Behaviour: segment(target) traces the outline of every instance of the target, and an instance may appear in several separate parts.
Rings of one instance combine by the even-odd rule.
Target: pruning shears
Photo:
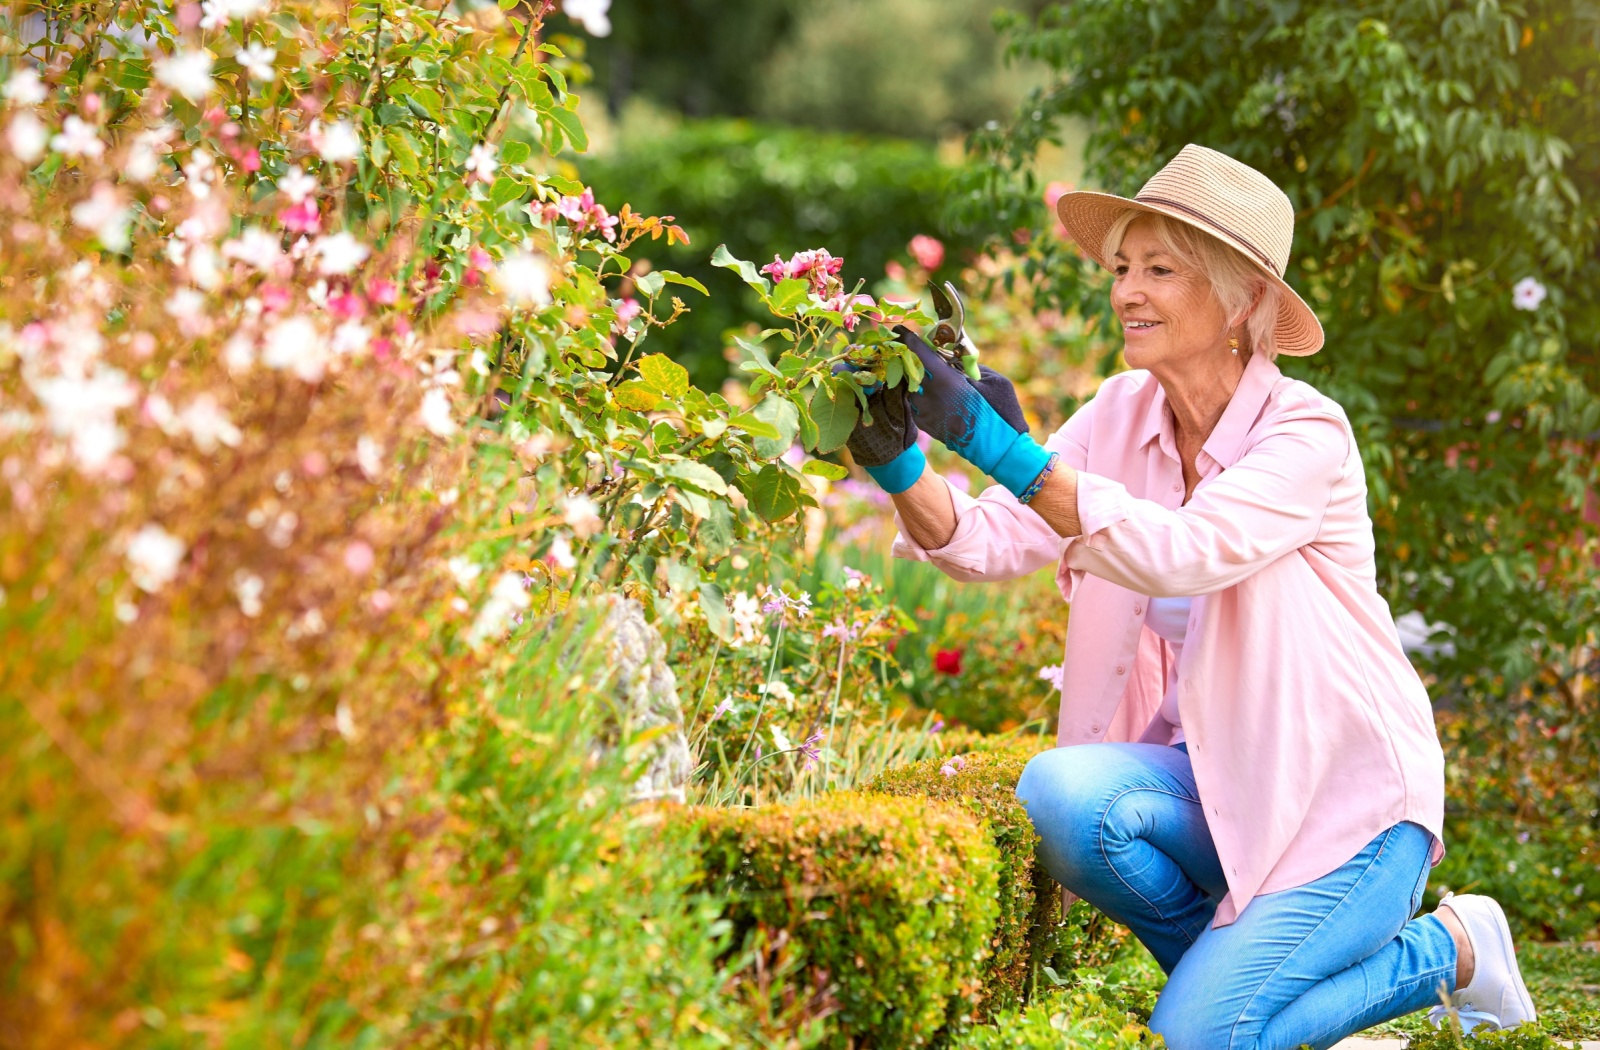
[[[963,302],[954,285],[947,281],[942,286],[930,283],[929,288],[937,317],[937,321],[926,336],[927,341],[953,366],[959,368],[975,382],[981,378],[978,366],[979,350],[964,330],[965,310]]]

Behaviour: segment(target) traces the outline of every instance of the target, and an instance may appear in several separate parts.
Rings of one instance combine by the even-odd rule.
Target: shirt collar
[[[1202,448],[1224,469],[1232,466],[1239,458],[1244,441],[1255,424],[1275,384],[1282,374],[1277,365],[1264,354],[1252,354],[1241,380],[1221,417]]]
[[[1252,354],[1239,383],[1224,412],[1201,449],[1223,468],[1230,467],[1238,460],[1243,443],[1256,421],[1273,387],[1282,374],[1277,365],[1263,354]],[[1140,447],[1163,438],[1162,447],[1172,446],[1170,414],[1164,389],[1157,383],[1140,432]],[[1176,459],[1175,445],[1168,453]]]

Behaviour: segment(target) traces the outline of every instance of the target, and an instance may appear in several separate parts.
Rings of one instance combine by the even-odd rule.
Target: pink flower
[[[350,543],[344,551],[343,561],[347,570],[356,576],[365,576],[371,572],[375,564],[375,555],[371,546],[364,541],[357,540]]]
[[[298,202],[290,205],[279,212],[278,219],[285,229],[293,233],[316,234],[320,231],[320,222],[318,206],[314,199],[307,197]]]
[[[944,245],[937,239],[927,235],[920,234],[913,237],[907,247],[910,253],[922,269],[931,271],[936,269],[942,264],[945,254]]]
[[[359,319],[364,316],[366,311],[366,303],[360,296],[353,292],[346,291],[330,297],[327,303],[328,311],[341,320]]]
[[[1045,187],[1044,199],[1054,224],[1055,232],[1058,236],[1067,237],[1068,233],[1066,229],[1060,222],[1057,210],[1057,203],[1063,195],[1073,190],[1072,184],[1059,181],[1052,181]]]
[[[945,721],[941,718],[937,718],[927,731],[931,734],[935,734],[941,731],[945,728]]]
[[[379,278],[368,281],[367,290],[367,296],[372,303],[385,306],[392,305],[398,300],[398,286],[396,282],[388,279]]]
[[[613,328],[618,332],[625,330],[631,321],[642,313],[642,305],[635,299],[630,297],[619,300],[615,308],[616,319]]]
[[[902,264],[895,260],[891,260],[885,264],[885,274],[889,279],[898,283],[904,283],[907,277],[907,272]]]
[[[844,641],[853,641],[857,635],[857,631],[855,627],[846,624],[840,619],[836,619],[833,623],[823,628],[822,634],[824,638],[836,637]]]

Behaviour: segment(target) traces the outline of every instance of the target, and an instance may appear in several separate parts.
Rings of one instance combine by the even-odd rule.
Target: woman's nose
[[[1129,276],[1123,276],[1116,279],[1113,284],[1111,298],[1114,307],[1125,307],[1142,305],[1147,299],[1144,291],[1137,280]]]

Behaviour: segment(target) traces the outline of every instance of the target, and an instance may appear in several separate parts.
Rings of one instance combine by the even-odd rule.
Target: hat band
[[[1177,209],[1195,218],[1230,237],[1257,257],[1269,269],[1278,274],[1278,269],[1269,257],[1246,238],[1216,221],[1209,216],[1185,204],[1168,199],[1140,194],[1134,198],[1136,202],[1156,204]]]

